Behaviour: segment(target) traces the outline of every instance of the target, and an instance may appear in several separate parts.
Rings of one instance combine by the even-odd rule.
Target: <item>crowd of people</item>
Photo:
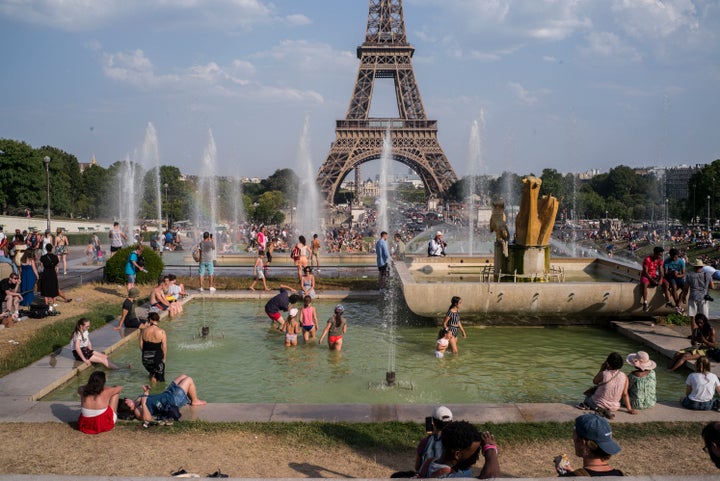
[[[39,234],[38,229],[27,231],[16,230],[12,242],[6,235],[0,226],[0,262],[11,265],[11,274],[0,282],[0,320],[4,327],[11,327],[28,315],[29,310],[36,300],[36,291],[41,295],[48,313],[52,313],[57,307],[58,298],[66,302],[72,302],[60,290],[58,276],[61,265],[65,276],[67,272],[67,256],[69,252],[69,241],[63,230],[58,228],[54,237],[48,228],[43,236]]]

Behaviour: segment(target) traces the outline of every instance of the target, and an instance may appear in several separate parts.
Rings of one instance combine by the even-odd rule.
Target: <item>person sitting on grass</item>
[[[151,388],[147,385],[143,386],[143,394],[134,400],[130,399],[125,399],[126,405],[133,413],[136,419],[146,422],[152,421],[154,416],[166,417],[170,412],[177,411],[185,405],[198,406],[207,405],[206,401],[201,400],[198,398],[196,386],[194,380],[189,376],[181,373],[161,394],[150,395]]]
[[[479,460],[481,452],[486,460],[477,479],[486,479],[495,478],[500,475],[500,468],[498,458],[498,449],[493,435],[488,432],[480,433],[471,423],[464,421],[450,422],[443,430],[441,438],[443,451],[442,455],[436,459],[428,459],[420,469],[419,478],[437,478],[472,477],[468,473],[473,465]]]
[[[87,384],[78,388],[78,392],[81,397],[81,413],[78,419],[78,429],[82,432],[88,434],[97,434],[112,430],[117,420],[117,415],[119,395],[123,388],[119,386],[105,387],[106,377],[105,372],[99,371],[94,371],[89,378]]]
[[[702,431],[702,435],[705,445],[705,451],[706,451],[717,468],[720,469],[720,422],[711,422],[705,426]]]
[[[583,467],[573,471],[569,463],[556,463],[556,470],[561,477],[567,477],[588,476],[592,477],[613,476],[626,476],[622,471],[612,468],[608,462],[611,456],[619,453],[621,449],[612,437],[612,431],[609,422],[596,414],[585,414],[576,418],[573,433],[575,455],[583,459]]]

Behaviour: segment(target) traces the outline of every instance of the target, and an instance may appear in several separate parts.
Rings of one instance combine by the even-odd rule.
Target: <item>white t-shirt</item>
[[[707,373],[692,373],[687,377],[686,385],[691,386],[692,390],[688,397],[691,400],[698,402],[707,402],[713,399],[716,390],[720,385],[720,381],[714,373],[709,372]]]
[[[75,344],[78,339],[80,342],[80,348],[88,347],[89,341],[89,331],[84,331],[81,333],[75,333],[71,340],[70,347],[73,351],[76,347]]]

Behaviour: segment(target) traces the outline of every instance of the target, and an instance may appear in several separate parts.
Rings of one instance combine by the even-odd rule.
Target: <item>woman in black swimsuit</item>
[[[167,337],[165,331],[158,327],[159,315],[155,312],[148,313],[148,327],[144,329],[140,337],[140,346],[142,353],[142,363],[148,372],[150,379],[153,384],[158,381],[165,382],[165,363],[167,351]]]

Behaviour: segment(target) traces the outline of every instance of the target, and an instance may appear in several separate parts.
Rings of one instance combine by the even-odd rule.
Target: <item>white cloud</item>
[[[137,0],[41,0],[33,1],[11,0],[0,0],[0,15],[27,23],[43,25],[69,31],[90,31],[127,22],[151,21],[154,28],[178,27],[183,25],[223,27],[230,28],[238,27],[247,29],[257,23],[272,21],[274,7],[266,5],[263,0],[155,0],[151,1]],[[301,22],[300,16],[292,16],[294,22]]]
[[[519,83],[509,82],[508,86],[518,100],[522,103],[526,105],[532,105],[537,103],[538,99],[537,95],[533,94]]]
[[[289,15],[285,17],[286,22],[290,25],[301,26],[308,25],[313,22],[306,16],[301,14],[292,14],[294,15]]]
[[[531,39],[547,41],[558,41],[566,38],[579,30],[586,30],[592,27],[592,21],[584,12],[586,2],[575,0],[490,0],[480,1],[458,0],[415,0],[409,3],[436,7],[441,15],[445,14],[448,19],[456,23],[454,29],[459,30],[458,34],[472,34],[513,39]]]
[[[284,66],[303,72],[327,72],[340,69],[344,71],[348,69],[355,70],[357,66],[357,58],[352,52],[344,50],[340,51],[333,49],[331,45],[301,40],[286,40],[278,44],[268,51],[258,52],[255,56],[259,58],[269,57],[282,62]]]
[[[141,88],[154,88],[178,83],[180,79],[176,76],[169,75],[161,76],[156,75],[151,61],[145,56],[143,51],[138,49],[127,53],[122,52],[113,54],[105,53],[102,57],[102,67],[106,76],[114,80],[120,81]]]
[[[616,21],[628,35],[638,38],[645,38],[654,39],[663,38],[681,31],[693,32],[698,30],[699,23],[695,6],[691,0],[614,0],[611,9],[615,16]]]
[[[224,97],[244,98],[253,100],[290,101],[299,101],[320,104],[324,102],[322,95],[312,90],[305,90],[292,87],[264,85],[255,79],[256,69],[252,63],[242,60],[235,60],[226,68],[214,62],[189,67],[177,74],[159,74],[150,60],[145,55],[143,51],[138,49],[130,52],[106,53],[102,55],[102,68],[108,78],[145,90],[166,91],[170,89],[195,95],[204,95],[208,94]]]
[[[580,52],[587,56],[595,57],[599,57],[621,62],[637,62],[642,59],[641,54],[634,48],[628,45],[624,44],[616,34],[608,32],[592,32],[585,37],[588,43],[587,47],[579,47]]]

